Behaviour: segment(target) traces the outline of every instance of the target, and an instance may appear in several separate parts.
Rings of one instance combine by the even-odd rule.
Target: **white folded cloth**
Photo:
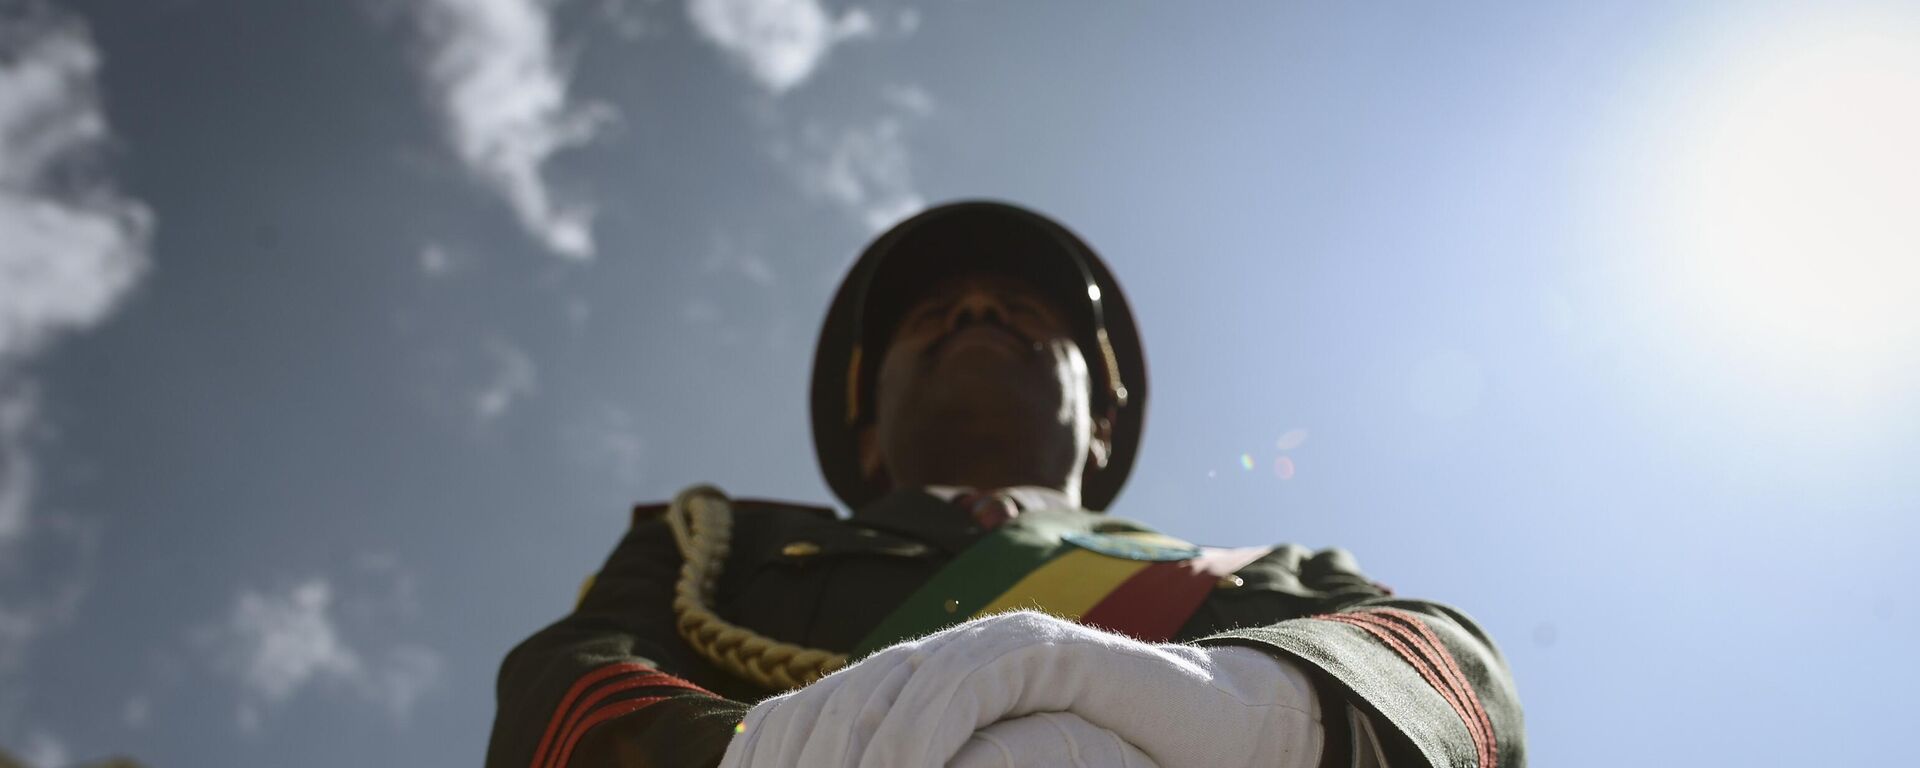
[[[1076,768],[1157,768],[1156,764],[1137,748],[1109,730],[1095,726],[1071,712],[1042,712],[999,722],[975,732],[955,758],[947,763],[948,768],[1030,768],[1038,766],[1072,766]]]
[[[967,750],[974,761],[998,739],[1012,760],[1027,761],[1016,749],[1047,755],[1062,749],[1102,749],[1106,735],[1066,724],[1070,737],[1045,738],[1037,722],[992,731],[992,725],[1040,713],[1065,713],[1116,738],[1160,767],[1251,765],[1303,768],[1317,764],[1323,739],[1318,702],[1308,678],[1296,666],[1250,648],[1149,644],[1033,612],[1012,612],[977,619],[919,639],[892,646],[807,687],[768,699],[753,707],[723,760],[722,768],[764,768],[774,766],[893,768],[946,765]]]

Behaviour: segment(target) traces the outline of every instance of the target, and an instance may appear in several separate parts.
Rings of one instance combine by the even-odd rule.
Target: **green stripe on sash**
[[[1185,542],[1156,533],[1135,531],[1095,534],[1064,521],[1033,513],[988,535],[959,554],[881,622],[851,652],[855,660],[881,648],[944,629],[983,614],[1024,608],[1044,611],[1068,620],[1076,620],[1117,593],[1139,580],[1164,581],[1166,574],[1189,572],[1203,550]],[[1143,618],[1178,627],[1196,608],[1206,591],[1203,587],[1195,598],[1175,600],[1152,600],[1125,611],[1129,621],[1117,630]]]
[[[1062,545],[1062,535],[1070,530],[1050,521],[1027,525],[1004,525],[963,551],[877,625],[853,650],[850,657],[857,659],[879,649],[968,620],[1035,569],[1073,548]]]

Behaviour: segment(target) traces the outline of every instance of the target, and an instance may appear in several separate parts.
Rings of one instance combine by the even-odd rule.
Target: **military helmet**
[[[843,280],[827,313],[814,357],[811,398],[812,424],[817,457],[827,481],[841,501],[857,509],[888,490],[863,472],[859,459],[860,431],[874,420],[877,371],[895,327],[910,306],[941,280],[965,274],[989,272],[1019,276],[1053,299],[1068,316],[1077,343],[1091,370],[1091,410],[1097,419],[1112,413],[1112,448],[1106,468],[1086,476],[1081,501],[1087,509],[1104,510],[1118,494],[1134,462],[1143,426],[1147,394],[1146,368],[1137,330],[1120,286],[1092,249],[1064,226],[1036,212],[1000,201],[965,201],[935,206],[897,225],[870,243]]]

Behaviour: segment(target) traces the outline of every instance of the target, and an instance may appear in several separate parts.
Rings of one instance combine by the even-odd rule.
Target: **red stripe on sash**
[[[1270,548],[1206,549],[1197,557],[1187,561],[1156,562],[1139,571],[1104,597],[1080,618],[1081,623],[1130,636],[1146,642],[1162,642],[1173,638],[1223,578],[1270,552]]]

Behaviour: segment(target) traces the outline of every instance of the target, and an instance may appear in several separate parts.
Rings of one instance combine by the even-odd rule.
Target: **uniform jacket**
[[[1281,545],[1222,581],[1173,639],[1186,643],[1246,645],[1289,660],[1310,671],[1323,698],[1328,747],[1323,765],[1418,765],[1470,768],[1524,768],[1521,710],[1507,667],[1490,639],[1463,613],[1436,603],[1395,597],[1363,575],[1348,552]],[[512,649],[499,671],[497,715],[486,763],[490,768],[563,766],[715,766],[749,704],[773,693],[730,675],[701,658],[677,636],[671,602],[681,562],[661,506],[636,507],[631,527],[572,612]],[[983,535],[963,511],[919,490],[895,492],[841,520],[829,509],[775,502],[736,500],[732,544],[713,605],[725,619],[775,639],[845,653],[944,564]],[[1090,533],[1147,530],[1136,523],[1074,508],[1026,512],[1006,525],[1026,525],[1038,512]]]

